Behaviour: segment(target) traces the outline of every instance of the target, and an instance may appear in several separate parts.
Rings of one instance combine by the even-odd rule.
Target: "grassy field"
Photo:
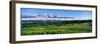
[[[66,24],[58,26],[57,25],[53,25],[41,26],[40,24],[40,26],[26,27],[21,28],[21,35],[39,35],[52,34],[64,34],[77,33],[87,33],[92,32],[92,25],[89,24],[91,23],[81,23],[79,24],[76,23],[72,24]]]

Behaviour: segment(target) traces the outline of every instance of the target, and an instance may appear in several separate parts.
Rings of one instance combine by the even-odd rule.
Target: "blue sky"
[[[58,9],[60,10],[56,9],[44,9],[32,8],[21,8],[21,15],[24,16],[29,16],[38,14],[45,15],[51,14],[54,15],[65,17],[71,17],[75,18],[88,19],[92,19],[92,11],[82,10],[62,10]]]

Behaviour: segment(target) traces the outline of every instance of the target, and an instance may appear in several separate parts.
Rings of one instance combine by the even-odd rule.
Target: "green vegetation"
[[[46,22],[40,22],[39,20],[37,24],[36,22],[34,23],[30,21],[29,20],[26,24],[24,20],[24,24],[22,21],[21,25],[22,23],[21,28],[21,35],[39,35],[52,34],[64,34],[77,33],[87,33],[92,32],[92,21],[90,20],[86,21],[78,21],[80,22],[74,21],[58,21],[60,22],[57,21],[50,23],[52,21]]]

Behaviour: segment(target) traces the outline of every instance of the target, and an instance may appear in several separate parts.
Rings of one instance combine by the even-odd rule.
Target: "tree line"
[[[21,27],[31,27],[35,26],[33,27],[38,26],[47,26],[52,25],[59,26],[67,24],[73,24],[71,25],[76,24],[86,23],[90,23],[93,21],[91,20],[74,20],[70,21],[62,20],[64,21],[58,20],[22,20],[21,23]],[[93,24],[91,24],[91,25],[92,25]]]

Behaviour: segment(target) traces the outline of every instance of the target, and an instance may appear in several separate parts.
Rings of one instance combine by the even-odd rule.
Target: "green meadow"
[[[65,34],[78,33],[87,33],[92,32],[92,24],[91,23],[93,22],[89,21],[88,22],[84,21],[85,22],[82,21],[79,23],[75,21],[76,22],[67,23],[69,22],[65,23],[63,23],[59,22],[61,23],[57,22],[55,23],[57,24],[53,23],[55,24],[43,23],[36,23],[38,24],[31,23],[33,24],[29,23],[31,24],[25,23],[26,24],[22,23],[23,24],[21,28],[21,35],[41,35],[54,34]],[[47,25],[44,25],[45,24]]]

